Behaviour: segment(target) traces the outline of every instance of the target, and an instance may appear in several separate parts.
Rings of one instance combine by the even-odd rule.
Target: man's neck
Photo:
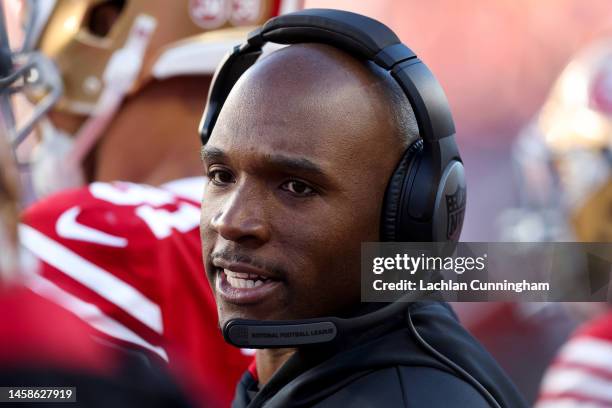
[[[260,387],[266,384],[270,379],[291,356],[295,353],[296,349],[285,348],[287,349],[266,349],[258,350],[256,354],[256,363],[258,379]]]

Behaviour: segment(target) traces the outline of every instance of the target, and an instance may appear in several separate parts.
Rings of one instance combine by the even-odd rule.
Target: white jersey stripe
[[[200,203],[203,195],[204,187],[208,181],[207,177],[198,176],[200,177],[194,177],[179,179],[166,183],[161,186],[162,189],[169,191],[178,196],[184,198]]]
[[[163,332],[162,316],[159,306],[143,295],[133,287],[105,270],[88,261],[30,226],[22,224],[19,228],[19,232],[22,244],[38,258],[64,273],[124,310],[136,319],[160,334]]]
[[[563,363],[577,363],[612,372],[612,342],[602,340],[590,337],[576,338],[571,341],[561,349],[558,360]]]
[[[96,306],[90,303],[85,302],[60,288],[45,278],[39,275],[34,274],[26,276],[26,285],[32,290],[40,295],[49,299],[70,311],[89,324],[95,329],[114,338],[137,345],[153,352],[168,362],[168,356],[165,350],[162,348],[151,344],[125,326],[106,315]]]
[[[606,408],[606,405],[602,405],[597,403],[585,401],[578,401],[574,399],[568,398],[562,398],[558,399],[544,400],[537,403],[533,408]]]
[[[580,368],[561,367],[556,367],[546,374],[543,381],[542,390],[543,394],[560,394],[570,392],[577,393],[586,399],[603,400],[612,402],[612,382]]]

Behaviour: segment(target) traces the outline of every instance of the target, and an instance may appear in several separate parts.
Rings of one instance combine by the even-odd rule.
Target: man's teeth
[[[222,270],[226,274],[227,281],[232,287],[237,288],[254,288],[263,285],[266,279],[258,275],[254,274],[234,272],[226,269]]]

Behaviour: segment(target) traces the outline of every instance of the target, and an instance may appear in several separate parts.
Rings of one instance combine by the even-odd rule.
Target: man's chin
[[[255,306],[247,307],[249,306],[238,306],[230,304],[228,305],[219,304],[218,313],[219,311],[219,324],[222,329],[230,320],[239,319],[261,321],[286,320],[291,320],[287,316],[279,312],[278,308],[276,309],[272,309]]]

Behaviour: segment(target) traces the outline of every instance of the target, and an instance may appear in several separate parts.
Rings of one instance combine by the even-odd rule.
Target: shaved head
[[[319,124],[323,126],[329,122],[343,121],[345,132],[354,136],[380,132],[381,128],[387,131],[380,138],[381,143],[399,143],[404,148],[418,138],[418,129],[412,108],[399,85],[388,72],[371,62],[361,61],[338,49],[322,44],[297,44],[280,49],[264,57],[243,75],[231,92],[239,94],[239,98],[228,97],[227,105],[239,100],[241,104],[245,101],[266,110],[258,112],[262,120],[291,122],[306,112],[320,121],[298,121],[293,123],[296,131],[316,130],[312,126]]]
[[[298,44],[281,49],[260,60],[243,74],[229,94],[202,155],[209,182],[205,189],[202,210],[202,244],[208,278],[215,292],[221,325],[232,317],[271,320],[350,315],[360,302],[360,248],[362,242],[378,241],[383,199],[388,181],[408,145],[419,136],[414,116],[406,97],[389,73],[371,63],[357,59],[338,49],[323,44]]]

